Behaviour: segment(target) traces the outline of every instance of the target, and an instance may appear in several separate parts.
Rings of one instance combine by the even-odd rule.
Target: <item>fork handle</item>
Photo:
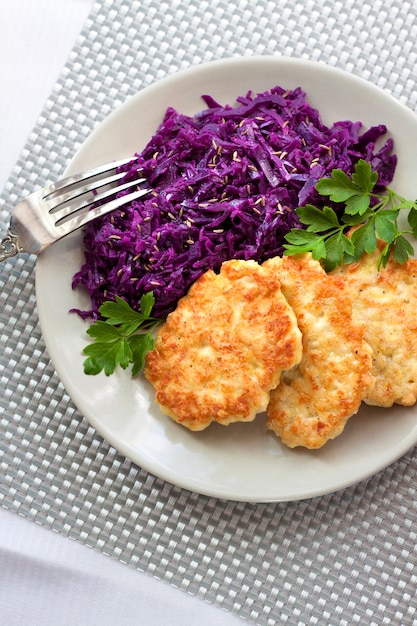
[[[7,234],[3,239],[0,244],[0,262],[8,258],[15,256],[20,250],[18,242],[18,237],[9,230]]]

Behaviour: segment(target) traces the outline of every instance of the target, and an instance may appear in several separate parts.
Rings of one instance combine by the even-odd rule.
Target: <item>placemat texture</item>
[[[148,474],[117,453],[89,425],[73,405],[57,377],[47,355],[37,320],[34,278],[35,258],[21,256],[1,265],[1,365],[0,498],[3,506],[117,559],[257,624],[411,625],[416,622],[416,477],[417,456],[415,450],[372,478],[336,494],[297,503],[249,504],[223,501],[184,491]],[[131,94],[162,77],[199,62],[237,55],[282,54],[323,61],[354,73],[387,90],[412,109],[417,109],[417,4],[406,0],[301,0],[137,0],[98,0],[1,196],[1,227],[3,236],[13,204],[24,194],[60,174],[92,128]]]

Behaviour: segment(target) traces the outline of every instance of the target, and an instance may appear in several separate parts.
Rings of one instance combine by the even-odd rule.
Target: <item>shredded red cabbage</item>
[[[387,131],[384,125],[375,126],[361,134],[361,122],[339,121],[329,128],[322,122],[318,111],[310,106],[301,88],[287,91],[276,86],[270,91],[254,96],[250,92],[233,106],[221,106],[209,96],[202,96],[207,108],[192,117],[180,114],[170,107],[157,131],[138,158],[126,167],[126,180],[136,177],[138,168],[144,172],[154,190],[153,194],[89,224],[84,233],[85,262],[73,280],[73,287],[84,286],[91,298],[91,310],[78,313],[97,319],[100,304],[119,295],[137,310],[141,294],[153,290],[155,297],[154,315],[164,317],[175,308],[177,301],[200,275],[210,268],[218,270],[223,261],[231,258],[263,260],[283,253],[283,237],[295,226],[301,227],[294,209],[307,203],[323,206],[324,200],[314,191],[317,181],[337,167],[351,174],[358,159],[366,159],[379,174],[378,186],[383,187],[391,182],[396,164],[392,139],[388,139],[378,150],[375,144]]]

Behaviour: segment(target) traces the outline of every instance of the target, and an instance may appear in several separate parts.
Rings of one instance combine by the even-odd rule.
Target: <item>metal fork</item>
[[[51,244],[91,221],[151,192],[150,187],[140,187],[146,183],[146,179],[142,177],[139,169],[137,179],[126,182],[122,179],[128,175],[126,171],[118,171],[120,167],[134,161],[134,157],[107,164],[63,179],[34,192],[15,206],[12,212],[8,233],[0,244],[0,262],[21,252],[38,254]],[[121,191],[127,192],[119,197],[114,197]]]

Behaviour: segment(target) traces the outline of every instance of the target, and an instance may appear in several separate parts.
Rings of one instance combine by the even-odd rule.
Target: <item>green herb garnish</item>
[[[99,311],[103,319],[95,322],[88,328],[87,333],[95,341],[83,348],[83,352],[88,357],[84,362],[84,372],[91,375],[95,375],[102,371],[108,376],[113,373],[118,365],[124,370],[132,363],[132,377],[142,371],[146,355],[154,346],[154,340],[150,332],[161,321],[150,316],[154,303],[154,294],[150,292],[142,296],[140,302],[140,312],[134,311],[126,301],[116,295],[115,301],[106,301],[100,306]]]
[[[381,253],[378,263],[378,269],[386,266],[391,253],[396,261],[402,264],[414,253],[413,247],[405,235],[417,236],[417,201],[407,201],[389,187],[381,194],[374,191],[379,176],[364,159],[360,159],[355,166],[355,170],[351,177],[340,169],[333,169],[330,178],[324,178],[318,181],[316,189],[320,195],[329,197],[332,202],[340,204],[340,218],[333,207],[325,206],[321,209],[309,204],[295,210],[302,224],[307,225],[306,229],[293,228],[286,236],[285,255],[294,255],[307,252],[311,252],[314,259],[321,261],[326,271],[330,271],[339,265],[355,262],[365,253],[372,253],[377,247],[377,239],[382,240],[386,244]],[[407,217],[409,228],[400,229],[398,225],[399,212],[403,209],[409,210]],[[349,237],[345,234],[353,227],[355,228]]]

